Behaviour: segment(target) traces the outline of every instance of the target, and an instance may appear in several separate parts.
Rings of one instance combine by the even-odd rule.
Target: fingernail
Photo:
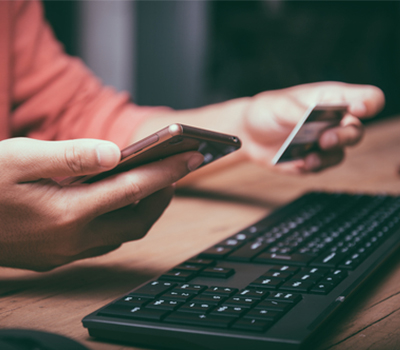
[[[202,164],[204,160],[204,156],[198,153],[196,153],[190,158],[189,159],[187,163],[187,166],[190,171],[194,171],[196,169]]]
[[[100,144],[96,146],[97,156],[98,158],[98,162],[101,167],[108,168],[114,167],[118,162],[120,158],[120,153],[118,149],[117,151],[117,146],[110,143],[111,144]]]
[[[339,142],[338,136],[333,132],[329,132],[325,134],[324,134],[321,140],[321,145],[324,149],[331,148],[335,147]]]
[[[305,160],[305,162],[306,168],[311,170],[318,169],[321,165],[321,161],[318,155],[314,154],[310,154]]]

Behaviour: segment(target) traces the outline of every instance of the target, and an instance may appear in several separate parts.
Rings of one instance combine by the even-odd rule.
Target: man
[[[306,159],[281,166],[282,171],[299,173],[317,171],[340,162],[343,157],[344,147],[357,143],[362,136],[362,126],[358,118],[370,117],[380,111],[384,104],[384,95],[377,87],[330,83],[311,84],[275,91],[264,92],[255,96],[237,99],[192,110],[176,111],[162,107],[140,107],[130,103],[126,94],[116,94],[112,89],[103,87],[77,59],[66,56],[44,21],[40,1],[0,1],[0,140],[0,168],[0,265],[44,271],[78,259],[104,254],[116,248],[124,242],[142,238],[167,206],[173,194],[172,184],[199,166],[204,158],[197,152],[188,152],[156,162],[90,185],[63,187],[50,179],[57,177],[88,174],[113,168],[119,161],[119,148],[171,123],[179,122],[238,135],[244,144],[240,151],[208,167],[209,171],[232,162],[251,160],[268,165],[272,157],[309,105],[316,102],[349,103],[348,114],[340,127],[325,132],[320,139],[321,152],[309,155]]]

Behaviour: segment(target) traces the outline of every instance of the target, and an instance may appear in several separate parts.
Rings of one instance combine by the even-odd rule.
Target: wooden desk
[[[320,174],[301,177],[277,175],[251,164],[247,164],[202,180],[194,188],[181,191],[162,218],[158,221],[145,239],[127,245],[108,255],[75,263],[48,273],[37,273],[3,268],[0,272],[0,327],[30,328],[58,333],[74,338],[92,349],[106,350],[135,349],[130,347],[99,342],[90,339],[86,330],[81,326],[81,318],[150,278],[168,269],[257,220],[273,209],[293,199],[305,191],[313,189],[400,193],[400,177],[398,173],[400,162],[400,119],[393,119],[368,126],[366,136],[361,145],[351,149],[345,162],[340,166]],[[318,349],[400,349],[400,256],[394,256],[385,265],[380,272],[367,282],[357,296],[347,308],[332,319],[324,331]]]

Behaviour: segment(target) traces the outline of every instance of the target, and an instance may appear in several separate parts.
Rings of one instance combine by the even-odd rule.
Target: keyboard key
[[[286,265],[276,265],[274,266],[273,266],[268,270],[271,271],[286,272],[292,274],[292,275],[299,271],[301,269],[298,267]]]
[[[345,256],[345,254],[342,254],[338,252],[326,252],[318,257],[317,259],[310,264],[310,266],[332,268],[336,267],[343,259]]]
[[[207,314],[199,314],[182,312],[176,311],[165,318],[164,322],[176,323],[186,325],[192,325],[208,327],[219,328],[227,328],[235,321],[236,317],[227,317],[215,315]]]
[[[207,286],[203,285],[193,284],[182,284],[177,286],[172,290],[177,291],[179,291],[184,292],[198,294],[202,292],[206,289],[207,289]]]
[[[302,299],[301,295],[296,293],[274,292],[275,293],[271,293],[265,300],[278,301],[292,303],[294,304],[298,302]]]
[[[256,256],[269,246],[269,244],[259,241],[255,241],[257,242],[251,242],[247,243],[243,246],[240,248],[236,250],[226,258],[226,260],[241,261],[250,261]]]
[[[246,318],[242,318],[233,324],[232,329],[247,331],[256,332],[263,332],[265,331],[273,325],[273,322],[269,321],[265,321],[258,319],[252,318],[254,319]]]
[[[326,268],[316,267],[311,267],[309,268],[302,268],[301,271],[302,272],[307,274],[318,275],[322,277],[326,275],[330,270]]]
[[[280,290],[284,290],[302,292],[306,292],[311,289],[314,285],[316,281],[308,280],[290,280],[286,282],[280,287]]]
[[[166,316],[169,312],[165,310],[155,310],[138,307],[130,308],[114,307],[110,306],[100,311],[99,315],[102,316],[116,317],[125,318],[140,319],[144,320],[159,321]]]
[[[214,246],[216,247],[212,247],[202,252],[199,256],[201,258],[205,258],[222,259],[226,256],[233,251],[233,249],[228,247],[220,246]]]
[[[251,298],[256,299],[262,299],[266,297],[269,293],[266,289],[256,288],[248,287],[250,288],[246,288],[237,293],[237,296],[242,296]]]
[[[271,278],[280,279],[283,281],[287,280],[288,279],[292,276],[292,273],[288,272],[274,271],[269,271],[262,275],[262,277],[267,278]]]
[[[186,261],[185,264],[198,265],[206,266],[215,265],[215,260],[211,259],[193,258]]]
[[[225,279],[231,276],[235,273],[235,270],[231,268],[227,268],[221,267],[215,266],[217,267],[209,267],[203,270],[200,274],[200,276],[210,277],[217,278],[223,278]]]
[[[202,302],[195,302],[191,301],[183,305],[179,310],[181,312],[186,312],[197,313],[202,314],[207,313],[215,307],[215,304],[208,303]]]
[[[239,317],[245,313],[248,309],[248,308],[237,306],[220,305],[215,308],[211,313],[213,315],[228,316],[235,317]]]
[[[163,299],[172,300],[185,302],[197,295],[196,293],[192,292],[183,291],[174,289],[174,290],[168,292],[164,294],[162,294],[162,297]]]
[[[258,319],[266,321],[270,321],[274,322],[280,318],[283,314],[283,313],[278,311],[274,311],[262,308],[256,308],[249,311],[248,312],[244,317],[245,318]]]
[[[129,294],[136,297],[140,297],[155,298],[176,286],[176,284],[175,283],[159,281],[153,281],[143,286]]]
[[[262,253],[253,260],[254,261],[258,263],[275,264],[278,262],[281,262],[288,265],[302,266],[306,266],[313,258],[313,257],[308,255],[302,254],[297,254],[287,255],[272,253]]]
[[[181,264],[175,267],[174,266],[174,270],[183,271],[196,272],[200,272],[204,267],[200,265],[192,264],[187,264],[183,263],[185,264]]]
[[[256,309],[260,308],[273,311],[277,311],[285,313],[286,312],[291,309],[293,305],[290,303],[277,301],[269,300],[264,300],[255,306]]]
[[[231,248],[236,249],[243,245],[245,243],[241,240],[239,240],[234,238],[230,238],[218,243],[218,246],[222,246]]]
[[[192,299],[192,302],[196,302],[207,303],[217,305],[225,301],[227,298],[220,295],[202,294],[201,294]]]
[[[226,297],[228,297],[234,294],[239,290],[235,288],[223,287],[211,287],[206,290],[202,293],[205,294],[220,295]]]
[[[224,302],[224,305],[232,306],[236,307],[235,306],[250,308],[252,307],[259,302],[259,299],[250,298],[248,297],[236,296],[230,298]]]
[[[171,300],[163,299],[160,298],[153,301],[146,305],[146,308],[153,309],[165,310],[169,310],[171,311],[175,310],[180,306],[184,303],[183,302],[179,302],[175,300]]]
[[[271,289],[275,289],[281,285],[284,281],[284,280],[277,278],[267,278],[262,276],[251,283],[250,283],[249,287],[260,288]]]
[[[154,299],[151,298],[137,297],[131,295],[127,295],[129,296],[126,296],[117,301],[116,303],[123,305],[127,305],[127,307],[143,306],[150,301]]]
[[[322,294],[327,294],[336,286],[330,283],[317,283],[310,291],[311,293]]]
[[[179,282],[185,282],[189,281],[194,278],[197,274],[196,272],[186,271],[181,271],[173,269],[173,270],[168,271],[158,278],[161,280],[171,280]]]

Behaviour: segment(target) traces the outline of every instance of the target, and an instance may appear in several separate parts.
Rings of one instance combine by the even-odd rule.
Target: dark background
[[[399,88],[400,74],[400,3],[396,1],[280,1],[209,1],[207,6],[209,19],[208,23],[209,29],[205,67],[203,98],[204,104],[237,97],[253,95],[264,90],[277,89],[303,83],[331,80],[353,83],[378,85],[386,94],[387,105],[379,117],[391,116],[400,112]],[[79,55],[77,43],[78,32],[76,23],[79,10],[78,1],[44,1],[46,16],[52,25],[58,38],[64,43],[67,52],[74,55]],[[141,22],[145,22],[150,13],[148,9],[138,14]],[[160,104],[168,104],[172,107],[179,108],[179,103],[174,100],[170,104],[160,100]],[[146,102],[146,96],[139,95],[138,103]],[[145,65],[147,61],[142,59],[138,64]],[[151,6],[158,6],[156,1]],[[139,29],[139,39],[142,34]],[[152,104],[158,104],[156,99]]]

